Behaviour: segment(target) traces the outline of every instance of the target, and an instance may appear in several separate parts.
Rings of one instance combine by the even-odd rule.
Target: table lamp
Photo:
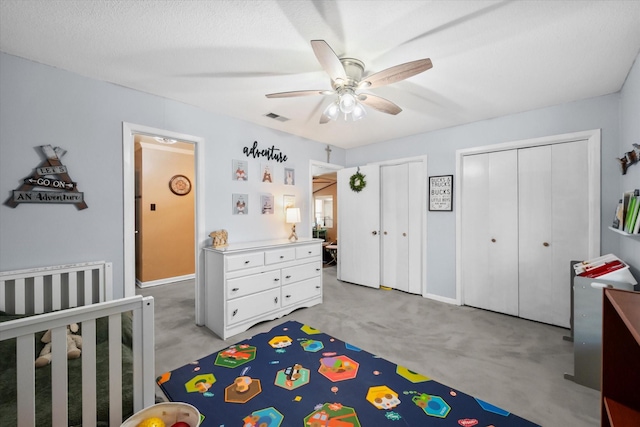
[[[286,208],[286,224],[293,224],[292,229],[291,235],[289,236],[289,240],[293,239],[298,240],[296,232],[296,224],[301,222],[300,212],[300,208]]]

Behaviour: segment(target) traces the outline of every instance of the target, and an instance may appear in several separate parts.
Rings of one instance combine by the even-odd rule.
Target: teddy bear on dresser
[[[80,357],[82,345],[82,338],[80,335],[76,335],[79,330],[78,324],[74,323],[67,327],[67,359],[75,359]],[[35,366],[40,367],[45,366],[51,363],[51,330],[47,330],[41,339],[41,342],[45,343],[45,345],[41,352],[39,357],[35,361]]]

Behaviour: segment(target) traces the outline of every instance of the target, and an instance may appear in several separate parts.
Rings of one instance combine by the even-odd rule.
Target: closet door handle
[[[374,236],[378,234],[378,232],[376,231],[372,231],[372,235],[374,235]]]
[[[407,233],[402,233],[403,236],[406,237]]]
[[[495,243],[497,241],[495,240],[497,239],[493,238],[490,240]]]
[[[387,235],[388,234],[387,231],[383,231],[385,232],[382,234]]]
[[[547,242],[545,242],[544,241],[543,246],[547,247],[551,245]]]

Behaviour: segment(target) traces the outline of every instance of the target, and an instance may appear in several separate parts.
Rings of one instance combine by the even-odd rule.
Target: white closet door
[[[423,262],[423,243],[422,238],[424,210],[426,205],[426,198],[427,190],[425,187],[425,179],[423,171],[423,164],[418,162],[408,163],[408,223],[407,236],[408,242],[407,246],[408,256],[408,287],[407,291],[414,294],[422,294]]]
[[[338,181],[337,186],[339,224],[338,233],[338,263],[337,276],[339,280],[376,288],[380,287],[380,242],[379,238],[380,224],[380,173],[378,165],[360,166],[360,172],[365,175],[366,187],[357,193],[352,191],[349,184],[350,178],[358,168],[347,168],[339,170],[337,174]]]
[[[587,141],[574,142],[529,148],[519,150],[519,186],[520,198],[519,219],[520,223],[519,248],[520,253],[519,268],[520,275],[519,280],[520,291],[519,306],[520,317],[566,327],[570,326],[570,260],[588,259],[588,219],[589,211]]]
[[[408,180],[408,164],[388,165],[381,166],[381,207],[382,215],[381,219],[382,243],[381,269],[382,279],[381,285],[405,291],[409,291],[408,280],[409,269],[408,252],[408,239],[407,235],[409,218],[408,205],[409,201]]]
[[[463,160],[463,192],[461,196],[463,205],[461,230],[462,250],[462,279],[464,304],[513,315],[518,315],[518,220],[517,151],[507,151],[465,156]]]

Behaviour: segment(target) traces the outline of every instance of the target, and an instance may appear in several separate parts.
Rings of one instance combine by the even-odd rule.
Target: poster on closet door
[[[429,211],[452,211],[453,178],[453,175],[444,175],[440,176],[429,176]]]

